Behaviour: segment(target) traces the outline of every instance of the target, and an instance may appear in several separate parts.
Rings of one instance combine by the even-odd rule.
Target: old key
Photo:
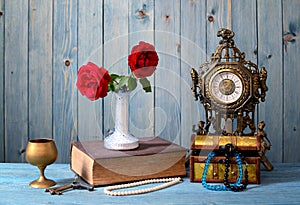
[[[57,187],[52,188],[48,188],[44,191],[49,192],[50,192],[51,195],[61,195],[63,191],[70,189],[86,189],[90,191],[93,191],[94,190],[94,186],[90,186],[82,183],[76,180],[79,178],[77,177],[76,176],[74,182],[70,184]]]
[[[49,192],[50,192],[51,195],[56,195],[54,194],[58,195],[61,195],[62,193],[62,191],[69,189],[73,187],[73,183],[66,185],[53,188],[48,188],[44,191]]]

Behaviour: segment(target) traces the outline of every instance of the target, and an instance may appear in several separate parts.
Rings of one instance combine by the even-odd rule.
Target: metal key
[[[83,184],[79,182],[73,182],[73,189],[86,189],[90,191],[93,191],[94,190],[94,186],[91,186]]]
[[[73,189],[86,189],[90,191],[93,191],[94,190],[94,186],[89,186],[91,185],[85,184],[80,182],[80,178],[76,173],[75,175],[73,185]]]
[[[73,187],[73,183],[71,184],[66,185],[53,188],[48,188],[44,191],[49,192],[50,192],[51,195],[57,194],[55,195],[61,195],[62,193],[62,191],[69,189]]]
[[[74,182],[70,184],[62,186],[52,188],[48,188],[44,191],[49,192],[50,192],[51,195],[57,194],[55,195],[61,195],[63,191],[67,190],[68,189],[86,189],[90,191],[92,191],[94,190],[94,186],[92,186],[79,182],[79,177],[76,175],[75,174]]]

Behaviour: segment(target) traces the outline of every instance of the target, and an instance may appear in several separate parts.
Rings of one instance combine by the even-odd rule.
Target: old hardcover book
[[[158,178],[176,176],[186,176],[185,159],[187,149],[170,142],[159,137],[146,137],[144,138],[139,138],[139,145],[138,149],[122,151],[109,150],[104,147],[103,141],[97,141],[75,142],[71,143],[70,165],[71,169],[80,176],[87,182],[92,185],[96,186],[120,183],[147,179],[154,178]]]

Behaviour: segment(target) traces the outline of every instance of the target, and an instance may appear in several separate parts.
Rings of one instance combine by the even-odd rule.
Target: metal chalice
[[[44,174],[44,171],[47,166],[55,162],[57,158],[58,154],[58,153],[54,140],[46,138],[39,138],[37,139],[33,139],[28,142],[26,150],[26,160],[31,164],[38,167],[40,171],[40,177],[29,184],[31,187],[40,188],[47,188],[55,185],[57,183],[51,179],[47,179]]]

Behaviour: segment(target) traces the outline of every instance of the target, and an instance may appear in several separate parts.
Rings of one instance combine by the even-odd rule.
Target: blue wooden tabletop
[[[108,196],[103,193],[104,187],[96,187],[94,191],[80,190],[73,190],[65,192],[61,195],[51,195],[43,189],[31,188],[28,183],[38,177],[39,173],[38,168],[26,163],[0,163],[0,204],[94,204],[256,204],[300,204],[300,163],[294,164],[274,164],[274,170],[270,172],[265,171],[262,166],[261,177],[261,185],[253,184],[248,186],[246,191],[237,193],[233,192],[220,192],[207,190],[199,183],[190,183],[188,176],[185,177],[183,182],[168,188],[147,194],[127,196]],[[46,177],[53,179],[60,185],[71,183],[74,178],[74,174],[70,169],[68,164],[54,164],[47,167],[45,173]]]

